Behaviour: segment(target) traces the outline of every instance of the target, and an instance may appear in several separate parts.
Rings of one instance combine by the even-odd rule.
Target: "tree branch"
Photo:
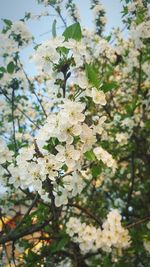
[[[16,232],[15,230],[11,233],[5,236],[2,236],[0,239],[0,244],[4,244],[8,242],[13,241],[13,242],[25,236],[32,234],[41,230],[43,230],[44,227],[48,225],[51,220],[51,218],[48,220],[47,220],[43,223],[39,225],[35,225],[35,224],[30,226],[29,228],[24,229],[21,231],[17,233]]]
[[[146,222],[150,220],[150,215],[148,215],[144,217],[143,218],[138,220],[135,222],[129,224],[125,227],[128,229],[132,228]]]

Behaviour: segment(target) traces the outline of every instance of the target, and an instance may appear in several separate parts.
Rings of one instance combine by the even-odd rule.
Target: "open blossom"
[[[146,251],[150,254],[150,241],[146,240],[144,240],[144,247]]]
[[[17,164],[19,165],[24,161],[28,161],[32,159],[35,153],[34,147],[33,145],[30,147],[24,147],[19,150],[19,154],[16,158]]]
[[[83,112],[85,108],[85,104],[83,104],[79,102],[75,102],[68,100],[61,106],[62,108],[62,117],[64,117],[64,119],[68,119],[69,122],[75,124],[77,124],[79,122],[83,122],[85,118],[85,114],[84,116]]]
[[[74,139],[73,137],[75,136],[79,136],[81,134],[82,130],[82,128],[80,124],[75,124],[75,125],[69,122],[63,124],[62,122],[62,130],[58,136],[59,141],[64,142],[64,141],[69,144],[71,144],[72,143]]]
[[[83,152],[87,152],[86,151],[91,149],[93,144],[96,142],[96,137],[94,132],[88,125],[84,123],[82,126],[82,131],[80,135],[81,141],[83,144],[82,148]]]
[[[66,205],[68,202],[68,197],[67,190],[61,186],[58,186],[57,189],[58,190],[53,192],[55,193],[53,193],[55,197],[55,203],[56,207],[60,207],[62,205]]]
[[[117,142],[121,143],[123,145],[127,144],[129,137],[128,133],[118,133],[117,132],[116,137]]]
[[[61,162],[66,164],[69,168],[71,168],[75,167],[75,162],[79,160],[80,156],[80,151],[76,150],[75,150],[73,145],[66,145],[66,147],[65,147],[61,145],[57,145],[56,148],[56,149],[58,152],[56,155],[56,159]]]
[[[127,7],[128,7],[128,11],[130,12],[134,12],[136,9],[136,4],[134,3],[129,3]]]
[[[60,58],[60,54],[59,53],[56,49],[58,47],[59,47],[63,46],[64,38],[65,37],[57,37],[50,40],[48,40],[42,43],[43,44],[39,46],[36,51],[32,57],[32,61],[37,65],[38,71],[45,71],[43,72],[48,73],[52,72],[53,73],[52,69],[53,67],[53,63],[55,63],[57,64]]]
[[[51,154],[52,155],[48,155],[42,158],[38,158],[37,161],[40,168],[40,172],[42,179],[42,180],[46,180],[47,176],[48,176],[50,180],[54,181],[58,174],[58,171],[61,166],[61,164],[57,161],[56,160],[55,156]]]
[[[83,189],[86,185],[81,177],[77,172],[74,172],[70,175],[66,175],[62,178],[63,186],[59,185],[58,186],[55,182],[54,185],[54,189],[53,193],[55,198],[55,204],[58,208],[59,207],[63,205],[65,205],[68,203],[68,199],[69,199],[76,196],[76,195],[81,193]]]
[[[83,89],[86,89],[85,93],[87,93],[87,89],[89,85],[89,83],[86,75],[85,72],[81,71],[75,71],[75,74],[73,78],[73,83],[77,85]]]
[[[73,56],[74,59],[76,64],[76,67],[79,67],[83,65],[85,61],[88,62],[90,58],[90,55],[84,42],[84,41],[80,40],[82,41],[79,42],[75,40],[71,39],[69,40],[67,41],[69,42],[65,42],[65,47],[69,49],[71,49]]]
[[[8,168],[8,169],[11,174],[11,176],[9,180],[9,184],[11,184],[16,188],[20,187],[22,185],[21,176],[22,170],[23,172],[22,168],[15,166],[15,167],[12,165],[11,164]]]
[[[99,104],[103,106],[104,105],[106,105],[106,101],[104,92],[102,91],[97,90],[96,88],[92,88],[92,92],[91,95],[93,100],[95,104]]]
[[[114,159],[113,159],[111,154],[110,154],[105,150],[101,147],[95,147],[93,151],[96,156],[98,160],[102,160],[104,164],[105,164],[109,167],[113,169],[114,172],[117,166],[116,165],[116,163]]]
[[[11,162],[12,161],[12,157],[14,153],[8,149],[8,148],[5,142],[1,139],[0,140],[0,164],[2,164],[6,162],[7,161]]]
[[[85,186],[85,183],[82,177],[78,174],[76,173],[78,172],[73,172],[73,174],[72,175],[68,175],[64,177],[63,177],[62,181],[63,179],[64,186],[67,190],[67,191],[71,193],[71,197],[72,195],[73,197],[77,195],[78,194],[80,194]]]
[[[104,127],[103,127],[105,122],[107,118],[106,116],[101,116],[103,117],[99,118],[96,120],[96,124],[93,125],[93,129],[95,133],[102,134],[103,130],[104,132]]]

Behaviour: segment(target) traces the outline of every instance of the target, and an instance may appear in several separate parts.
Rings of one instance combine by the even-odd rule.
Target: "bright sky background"
[[[25,12],[30,12],[35,15],[37,15],[44,11],[48,10],[50,14],[55,14],[51,7],[47,9],[42,5],[38,5],[35,0],[0,0],[0,18],[6,18],[15,21],[20,19],[24,16]],[[107,21],[106,33],[109,33],[113,27],[118,27],[123,28],[121,20],[121,15],[122,5],[119,0],[101,0],[104,6],[106,11]],[[47,39],[51,36],[51,32],[52,23],[55,17],[44,17],[39,21],[35,20],[28,23],[28,27],[33,34],[37,43],[41,43],[43,40]],[[91,30],[93,25],[91,20],[93,20],[90,8],[90,0],[73,0],[79,8],[81,16],[82,21],[81,22],[83,26]],[[22,54],[25,61],[26,61],[27,54],[32,53],[30,46]],[[0,27],[1,29],[3,24],[0,20]],[[63,32],[63,29],[58,30]],[[63,25],[59,23],[56,25]]]
[[[34,14],[38,14],[45,10],[46,10],[43,5],[40,5],[36,4],[36,0],[0,0],[0,18],[7,18],[13,20],[18,20],[18,19],[23,17],[26,10],[28,12],[30,11]],[[107,33],[113,27],[121,26],[121,14],[120,14],[122,7],[122,3],[121,5],[120,0],[102,0],[102,2],[106,10],[108,23],[107,26]],[[89,9],[90,4],[90,0],[75,0],[74,2],[76,3],[80,10],[83,25],[91,29],[92,29],[92,18],[91,13]],[[36,26],[37,22],[33,22],[30,27],[32,32],[37,36],[41,34],[42,33],[49,31],[51,28],[51,22],[52,22],[54,18],[52,16],[51,20],[50,18],[46,18],[42,19],[42,27],[40,26],[41,27]],[[51,8],[48,9],[50,13],[54,14],[53,9],[51,13]],[[2,23],[0,23],[0,26],[2,26]]]

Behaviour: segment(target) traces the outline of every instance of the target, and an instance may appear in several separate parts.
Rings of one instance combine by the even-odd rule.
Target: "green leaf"
[[[139,101],[138,100],[136,95],[134,98],[133,96],[132,103],[132,107],[133,111],[141,104],[137,102]]]
[[[69,52],[69,49],[68,49],[64,47],[57,47],[56,50],[61,54],[65,54],[66,56]]]
[[[3,22],[9,27],[11,27],[12,23],[12,21],[7,19],[2,19]]]
[[[132,105],[131,107],[128,103],[126,106],[125,104],[125,109],[128,115],[132,114]]]
[[[94,161],[96,158],[94,152],[91,150],[92,151],[88,151],[84,153],[86,159],[90,161]]]
[[[61,240],[56,242],[51,245],[50,249],[52,253],[58,252],[59,251],[65,247],[65,245],[69,242],[69,238],[70,237],[66,236],[65,237],[61,239]]]
[[[65,41],[68,41],[68,39],[75,39],[76,41],[80,41],[82,37],[82,33],[81,28],[79,23],[78,22],[71,25],[72,26],[67,27],[63,34],[64,38],[65,36]]]
[[[128,14],[128,7],[127,6],[123,6],[123,11],[120,13],[124,14],[122,15],[122,19],[124,17]]]
[[[24,18],[28,20],[29,19],[31,18],[31,13],[30,12],[26,12],[25,15],[25,17]]]
[[[12,62],[10,62],[7,66],[7,72],[11,74],[14,72],[15,68],[15,64]]]
[[[92,171],[92,175],[94,179],[95,178],[101,173],[101,166],[99,165],[94,165],[91,170]]]
[[[37,50],[38,48],[38,46],[39,48],[41,44],[38,44],[32,48],[34,48],[34,50]]]
[[[99,88],[100,85],[99,74],[96,68],[91,64],[85,64],[85,68],[87,77],[89,81],[94,87]]]
[[[106,267],[110,267],[111,265],[111,260],[109,256],[105,256],[103,262],[103,266]]]
[[[6,72],[6,69],[4,67],[0,67],[0,73],[2,73]]]
[[[101,89],[103,92],[107,92],[117,88],[118,86],[117,82],[113,81],[112,82],[106,83],[101,86]]]
[[[6,71],[7,70],[3,67],[0,67],[0,79],[1,79]]]
[[[53,22],[52,27],[52,34],[54,38],[55,38],[57,34],[56,33],[56,22],[57,24],[56,18]]]

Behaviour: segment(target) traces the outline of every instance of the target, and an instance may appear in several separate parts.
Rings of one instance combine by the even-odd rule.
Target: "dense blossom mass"
[[[81,18],[78,8],[73,0],[37,0],[38,4],[43,4],[45,11],[38,15],[26,13],[23,19],[13,22],[7,19],[3,19],[4,26],[1,33],[0,54],[2,58],[0,69],[0,222],[0,255],[2,266],[13,266],[100,267],[107,266],[120,267],[133,266],[140,267],[149,266],[150,254],[150,208],[149,204],[150,182],[149,178],[150,144],[149,130],[150,126],[150,95],[149,91],[150,83],[150,1],[137,0],[133,1],[126,0],[122,1],[123,5],[122,17],[126,34],[124,39],[122,30],[114,28],[108,37],[104,33],[105,25],[107,21],[103,5],[97,0],[91,0],[91,11],[93,15],[94,30],[90,31],[81,25]],[[56,18],[52,25],[52,36],[40,43],[36,42],[29,30],[30,21],[52,16],[51,12],[55,12]],[[29,45],[34,47],[34,52],[28,57],[28,63],[36,67],[35,75],[30,75],[22,59],[22,53]],[[57,23],[63,23],[64,28],[62,34],[57,34]],[[68,24],[65,18],[68,14],[72,22]]]

